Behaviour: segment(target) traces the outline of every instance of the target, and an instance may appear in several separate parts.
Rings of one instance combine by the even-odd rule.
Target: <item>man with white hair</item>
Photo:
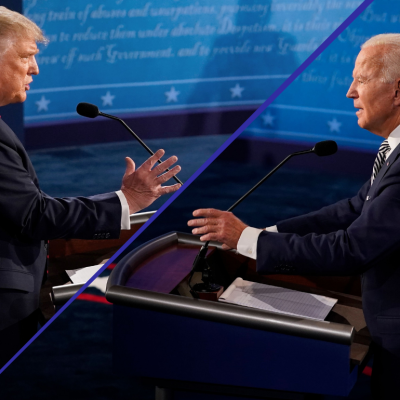
[[[122,185],[120,191],[89,197],[63,198],[52,198],[41,191],[35,171],[23,146],[11,129],[0,118],[0,369],[36,331],[38,320],[39,293],[46,271],[47,240],[57,238],[102,239],[118,238],[121,229],[130,229],[129,215],[149,206],[156,199],[164,194],[176,191],[181,185],[160,186],[181,170],[177,165],[169,171],[164,172],[176,162],[177,157],[173,156],[155,167],[156,162],[164,155],[164,150],[159,150],[136,170],[133,160],[126,157],[126,170],[122,180]],[[38,53],[37,43],[46,41],[40,28],[21,14],[0,6],[0,106],[25,101],[33,76],[40,72],[34,56]]]
[[[372,175],[354,198],[344,200],[315,212],[278,222],[276,226],[263,229],[250,228],[231,213],[210,209],[200,209],[193,212],[193,216],[202,218],[190,220],[187,225],[194,227],[193,234],[201,234],[201,241],[215,240],[223,243],[225,248],[235,248],[240,253],[257,260],[257,271],[261,274],[278,273],[326,275],[344,275],[361,274],[363,309],[367,324],[376,348],[372,376],[372,392],[375,399],[387,399],[400,398],[400,199],[400,78],[400,34],[386,34],[376,36],[365,42],[356,60],[353,75],[353,80],[346,97],[353,99],[359,126],[385,139],[381,145],[373,167]]]

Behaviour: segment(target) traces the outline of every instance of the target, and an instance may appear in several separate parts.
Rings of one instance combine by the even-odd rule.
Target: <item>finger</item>
[[[178,159],[176,156],[172,156],[166,160],[155,167],[153,168],[152,173],[156,176],[160,175],[175,163],[176,163]]]
[[[204,226],[206,223],[206,219],[202,218],[197,219],[189,220],[187,223],[188,226]]]
[[[157,176],[156,183],[161,184],[165,183],[166,182],[174,176],[181,171],[181,167],[179,166],[180,165],[176,166],[169,171],[158,177]]]
[[[188,222],[188,226],[197,226],[214,225],[218,225],[218,221],[217,219],[209,218],[200,218],[196,219],[190,220]]]
[[[200,240],[203,241],[212,241],[210,240],[216,241],[220,241],[219,239],[219,235],[217,233],[211,232],[212,233],[208,233],[202,236],[200,236]]]
[[[222,211],[214,209],[210,208],[212,209],[200,209],[196,210],[193,212],[193,216],[199,216],[214,217],[219,217],[217,216],[221,215]]]
[[[192,229],[192,233],[195,234],[206,234],[211,232],[215,232],[215,226],[213,225],[205,225],[194,229]]]
[[[169,186],[165,186],[161,187],[158,191],[158,195],[161,196],[167,194],[172,193],[178,190],[182,185],[178,183],[178,184],[173,185]]]
[[[231,247],[225,244],[222,244],[222,249],[224,250],[228,250],[233,249]]]
[[[156,153],[147,159],[142,165],[143,166],[148,170],[150,171],[156,163],[158,159],[162,159],[161,158],[165,153],[166,152],[162,149],[158,149]]]
[[[125,157],[126,165],[125,175],[130,175],[135,172],[135,162],[129,157]]]

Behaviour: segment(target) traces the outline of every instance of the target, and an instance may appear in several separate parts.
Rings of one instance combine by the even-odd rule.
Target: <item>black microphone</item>
[[[337,143],[336,142],[331,140],[317,142],[312,150],[316,155],[321,156],[327,156],[332,155],[336,153],[338,149]]]
[[[90,118],[96,118],[97,116],[101,116],[119,121],[135,138],[152,156],[154,153],[140,138],[123,120],[115,116],[111,115],[101,112],[97,106],[93,104],[83,102],[78,104],[76,110],[79,115]],[[173,177],[174,180],[182,185],[183,183],[178,177],[174,176]],[[161,160],[157,160],[158,164],[162,162]],[[165,171],[169,171],[168,167]]]
[[[96,105],[91,104],[82,102],[77,105],[76,110],[79,115],[90,118],[96,118],[101,113]]]
[[[188,283],[193,292],[213,292],[219,290],[220,286],[212,282],[213,277],[213,273],[211,268],[206,261],[206,257],[208,249],[209,241],[207,241],[201,248],[194,261]],[[253,187],[237,201],[226,211],[230,212],[235,208],[246,198],[280,168],[284,164],[291,158],[298,155],[313,153],[319,156],[327,156],[335,154],[337,151],[338,147],[336,142],[331,140],[317,142],[312,149],[297,152],[293,153],[288,156]],[[204,283],[197,284],[192,287],[190,284],[193,274],[197,271],[202,272],[202,279]]]

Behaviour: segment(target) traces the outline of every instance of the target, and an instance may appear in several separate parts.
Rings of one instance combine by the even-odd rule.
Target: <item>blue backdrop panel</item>
[[[360,45],[373,35],[384,33],[400,33],[400,3],[392,0],[375,0],[335,41],[321,55],[249,128],[242,136],[271,139],[297,141],[312,143],[320,140],[331,139],[336,140],[341,147],[349,147],[354,149],[377,150],[382,139],[358,127],[352,99],[346,99],[346,94],[352,81],[352,74],[355,60],[360,50]]]
[[[42,28],[50,41],[47,47],[42,47],[37,59],[41,72],[35,79],[25,105],[25,123],[29,125],[78,119],[75,109],[77,102],[85,101],[97,104],[106,112],[117,114],[132,114],[190,109],[207,109],[213,107],[239,108],[260,105],[286,79],[362,1],[293,0],[267,1],[222,0],[216,3],[210,0],[157,1],[137,0],[104,0],[100,2],[48,0],[44,1],[24,0],[24,13]]]

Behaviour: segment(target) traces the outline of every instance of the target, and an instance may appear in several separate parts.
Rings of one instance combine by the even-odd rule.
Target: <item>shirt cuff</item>
[[[263,230],[250,227],[246,227],[243,231],[239,239],[237,246],[237,251],[241,254],[250,258],[256,259],[257,255],[257,245],[258,237]]]
[[[276,225],[269,227],[265,228],[265,231],[269,232],[278,233],[277,226]]]
[[[125,196],[121,190],[115,192],[119,198],[121,205],[121,230],[130,230],[130,219],[129,206]]]

